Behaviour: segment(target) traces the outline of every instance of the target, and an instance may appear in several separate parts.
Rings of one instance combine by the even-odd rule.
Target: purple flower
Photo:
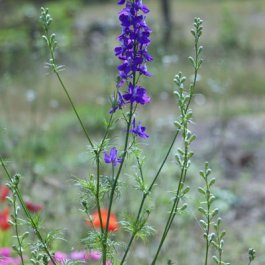
[[[112,97],[114,98],[114,99],[112,103],[112,107],[109,112],[110,114],[116,112],[117,109],[121,109],[122,107],[125,103],[122,96],[120,92],[118,92],[117,96],[118,94],[117,98]]]
[[[117,68],[119,72],[120,79],[117,84],[118,88],[122,86],[127,81],[131,80],[135,78],[136,74],[150,76],[151,74],[147,71],[146,62],[152,61],[152,57],[148,53],[147,48],[151,42],[150,38],[151,30],[147,25],[145,19],[145,14],[149,12],[149,9],[142,2],[142,0],[119,0],[118,3],[120,5],[126,4],[123,10],[119,14],[119,18],[122,30],[122,34],[118,38],[120,45],[114,49],[115,54],[122,62]]]
[[[118,153],[117,149],[114,147],[112,147],[109,154],[106,152],[104,152],[104,159],[105,163],[112,163],[114,167],[115,165],[116,167],[117,163],[121,163],[122,159],[117,157],[117,153]]]
[[[129,102],[134,103],[135,102],[143,105],[149,103],[151,99],[150,98],[147,94],[146,89],[142,87],[138,86],[135,86],[135,88],[131,82],[129,85],[128,92],[123,95],[124,100],[129,101]]]
[[[125,0],[119,0],[118,3],[119,5],[123,5],[125,2]]]
[[[150,11],[148,7],[146,5],[142,4],[141,9],[145,14],[149,13]]]
[[[145,131],[146,131],[146,127],[142,126],[141,127],[141,123],[140,121],[136,127],[136,124],[135,119],[133,119],[132,126],[132,130],[130,130],[130,132],[142,138],[144,138],[144,139],[149,137],[150,136],[146,134]]]
[[[148,47],[151,42],[150,36],[152,31],[148,26],[146,22],[146,15],[149,11],[148,7],[143,4],[143,0],[118,0],[117,4],[126,6],[119,12],[119,18],[121,29],[121,35],[119,35],[117,39],[120,44],[114,50],[115,55],[121,62],[117,68],[119,73],[117,84],[118,92],[117,100],[113,102],[110,113],[114,113],[116,110],[121,109],[124,105],[129,104],[132,108],[136,104],[144,105],[150,102],[150,98],[145,88],[138,85],[139,78],[143,75],[149,77],[152,75],[148,71],[147,66],[147,62],[151,62],[153,59],[148,52]],[[132,123],[132,128],[128,131],[142,138],[146,138],[150,137],[146,133],[146,128],[139,122],[136,127],[135,118]],[[111,163],[115,166],[120,161],[117,158],[117,149],[111,149],[110,154],[105,152],[104,159],[106,163]],[[128,90],[121,93],[119,89],[125,84],[128,85]]]

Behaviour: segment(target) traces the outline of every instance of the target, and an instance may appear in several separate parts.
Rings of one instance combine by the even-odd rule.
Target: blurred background
[[[173,93],[174,88],[173,77],[180,71],[191,80],[193,73],[187,58],[193,54],[193,39],[190,33],[194,17],[199,15],[204,21],[204,31],[201,42],[204,47],[204,61],[192,107],[194,111],[194,122],[190,127],[198,137],[192,147],[195,154],[188,181],[192,190],[187,199],[190,208],[173,225],[171,237],[167,241],[162,258],[164,264],[169,257],[178,264],[192,264],[199,259],[203,244],[196,244],[202,237],[202,232],[198,224],[200,217],[197,210],[200,196],[195,188],[202,184],[198,173],[205,160],[209,161],[217,181],[215,192],[217,198],[216,205],[220,208],[228,235],[226,239],[227,261],[241,263],[248,258],[247,253],[248,247],[256,248],[258,258],[256,264],[265,264],[265,162],[265,74],[265,0],[145,0],[152,12],[148,16],[148,23],[153,31],[150,52],[155,59],[149,66],[152,78],[142,80],[152,98],[152,103],[141,109],[141,116],[147,125],[150,138],[144,145],[146,159],[145,168],[146,177],[151,179],[166,150],[175,131],[173,123],[177,116],[177,105]],[[57,61],[66,67],[61,76],[70,92],[80,114],[93,138],[98,139],[103,134],[104,122],[110,107],[108,99],[115,87],[117,61],[112,50],[117,44],[116,37],[119,33],[117,14],[120,8],[114,0],[74,0],[48,1],[0,0],[0,151],[12,172],[20,172],[23,176],[22,188],[25,196],[36,202],[44,204],[43,217],[48,228],[60,228],[68,242],[58,245],[58,249],[68,251],[72,248],[81,249],[79,238],[86,235],[87,227],[80,209],[78,189],[73,186],[76,177],[85,178],[91,173],[91,162],[85,138],[63,92],[56,79],[45,66],[48,59],[48,52],[41,37],[42,33],[39,17],[41,6],[48,7],[53,18],[52,31],[56,33],[58,44]],[[156,227],[163,227],[171,194],[167,192],[160,194],[157,188],[152,195],[154,202],[149,204],[154,210],[149,220]],[[134,245],[132,261],[138,264],[148,264],[150,253],[154,250],[161,231],[157,228],[152,247],[140,242]],[[161,176],[159,189],[171,190],[176,180],[176,165],[173,154]],[[128,196],[120,198],[115,209],[119,217],[119,209],[137,209],[137,202],[134,197],[139,195],[131,188],[134,184],[132,180],[124,180],[126,189],[131,190]],[[120,231],[119,238],[126,239],[128,235]],[[1,171],[1,183],[7,181]]]

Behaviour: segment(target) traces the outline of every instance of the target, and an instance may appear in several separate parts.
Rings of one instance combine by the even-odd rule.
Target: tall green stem
[[[43,238],[34,220],[28,210],[23,199],[19,190],[16,186],[15,189],[15,193],[17,196],[24,212],[30,223],[37,237],[41,243],[44,250],[50,259],[53,265],[56,265],[56,263],[49,250],[46,243]],[[1,164],[10,182],[14,181],[13,180],[3,161],[2,157],[0,157]]]
[[[207,227],[205,235],[206,246],[205,251],[205,260],[204,264],[207,265],[208,265],[209,248],[210,244],[209,237],[211,221],[210,218],[210,204],[208,203],[209,199],[209,195],[208,193],[209,189],[208,184],[207,182],[207,214],[208,212],[207,217]]]
[[[67,97],[74,112],[84,133],[92,149],[94,150],[94,146],[92,142],[84,125],[84,124],[81,119],[79,113],[78,113],[76,108],[66,87],[65,86],[57,70],[54,70],[57,77]]]
[[[168,233],[175,217],[180,200],[180,195],[183,185],[185,181],[187,170],[188,156],[187,158],[188,152],[188,144],[185,144],[185,149],[183,167],[182,165],[180,177],[177,190],[175,197],[167,222],[165,226],[164,231],[159,244],[158,248],[151,264],[154,265],[156,262],[159,254],[161,250]],[[185,124],[183,135],[183,139],[187,138],[186,137],[187,129],[187,124]]]
[[[131,127],[133,114],[134,112],[134,106],[132,101],[130,104],[129,117],[129,119],[127,123],[127,127],[123,151],[122,160],[112,186],[110,197],[110,200],[108,210],[108,214],[107,218],[105,231],[104,235],[103,246],[104,249],[103,254],[103,265],[107,264],[106,263],[106,259],[107,251],[106,251],[108,236],[108,229],[111,211],[115,191],[117,186],[118,180],[122,170],[127,153],[128,146],[129,140],[130,129]],[[140,76],[140,74],[137,79],[136,72],[135,70],[133,73],[132,84],[134,88],[139,80]],[[134,44],[134,58],[136,58],[138,48],[138,44],[136,41]]]
[[[57,66],[54,52],[56,47],[55,36],[54,34],[50,35],[49,32],[49,27],[50,21],[48,24],[47,19],[47,14],[44,12],[48,12],[48,10],[45,11],[44,9],[42,10],[44,13],[44,17],[42,17],[44,20],[44,33],[45,33],[44,37],[47,43],[50,55],[50,61],[51,61],[50,65],[64,91],[76,116],[85,135],[92,149],[93,149],[96,155],[96,151],[94,150],[94,146],[83,123],[77,110],[68,91],[61,78],[58,70],[58,66]]]
[[[22,242],[20,238],[18,229],[18,225],[17,221],[18,221],[17,211],[16,198],[16,194],[13,194],[13,203],[14,219],[14,224],[15,228],[16,238],[18,242],[18,246],[17,251],[19,255],[21,262],[22,265],[24,265],[24,261],[22,247]]]
[[[132,102],[130,106],[129,119],[127,125],[127,129],[125,138],[125,142],[123,150],[122,160],[113,183],[112,186],[109,203],[107,220],[106,222],[106,226],[103,239],[103,265],[107,264],[106,263],[106,253],[108,234],[108,229],[110,217],[111,210],[113,202],[114,196],[115,191],[117,186],[118,180],[122,170],[127,153],[127,149],[129,140],[129,133],[132,121],[133,104]]]
[[[137,223],[139,219],[146,199],[148,194],[152,191],[152,189],[158,178],[170,154],[178,136],[180,131],[178,128],[174,136],[166,154],[163,160],[148,189],[147,193],[143,195],[138,212],[136,220]],[[193,97],[194,91],[196,84],[198,73],[199,68],[195,68],[194,74],[194,78],[191,86],[189,100],[187,104],[185,109],[185,113],[187,113],[189,107],[192,99]],[[121,263],[121,265],[125,262],[126,256],[127,256],[132,243],[135,237],[135,235],[133,232],[130,239],[123,257]],[[195,57],[197,62],[199,57],[198,48],[198,44],[199,43],[195,42]]]
[[[202,26],[201,28],[202,21],[198,18],[196,18],[194,23],[195,29],[191,31],[195,38],[195,46],[194,44],[195,52],[195,59],[190,58],[193,64],[194,68],[194,77],[193,82],[190,87],[188,101],[185,107],[185,99],[183,102],[179,101],[181,113],[181,125],[180,127],[184,126],[183,131],[183,139],[185,148],[184,155],[184,161],[181,168],[181,175],[179,181],[177,192],[172,206],[171,211],[169,216],[162,236],[156,253],[154,258],[151,264],[154,265],[156,262],[159,254],[175,217],[180,199],[180,194],[186,178],[188,161],[188,150],[189,144],[187,144],[187,140],[188,120],[186,120],[186,115],[188,114],[189,106],[191,102],[194,90],[196,84],[198,71],[200,67],[202,61],[199,59],[199,55],[202,49],[198,47],[198,42],[202,32]],[[179,86],[180,88],[180,100],[183,100],[182,90],[183,80],[185,81],[185,79],[180,80]]]

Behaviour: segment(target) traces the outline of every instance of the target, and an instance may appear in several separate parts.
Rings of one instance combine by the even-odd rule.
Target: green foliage
[[[219,208],[213,208],[214,204],[216,198],[212,191],[213,187],[215,183],[215,178],[210,178],[211,170],[207,162],[206,161],[204,170],[199,172],[204,182],[205,186],[203,187],[199,187],[198,191],[203,195],[204,200],[200,202],[201,206],[198,209],[200,213],[201,213],[203,217],[200,221],[201,226],[204,232],[203,237],[205,238],[206,246],[205,256],[204,263],[206,265],[209,263],[210,248],[212,247],[214,249],[215,253],[212,258],[216,265],[229,265],[230,263],[225,262],[223,257],[224,251],[224,239],[226,232],[222,227],[222,218],[218,217],[219,213]],[[249,251],[249,265],[255,258],[255,250],[251,248]]]
[[[221,25],[220,34],[219,40],[220,38],[220,42],[224,47],[226,49],[237,48],[240,46],[239,43],[239,27],[236,20],[234,16],[229,9],[227,7],[223,9],[223,13]]]
[[[256,256],[256,251],[252,248],[250,248],[249,251],[249,264],[253,263],[252,262],[252,260],[253,262]]]

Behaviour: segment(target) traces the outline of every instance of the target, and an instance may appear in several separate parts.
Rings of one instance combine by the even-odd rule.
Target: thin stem
[[[222,254],[223,250],[221,249],[219,249],[219,265],[222,265]]]
[[[18,248],[17,250],[20,257],[21,263],[23,265],[24,265],[24,260],[22,250],[22,243],[20,239],[18,228],[17,219],[17,213],[16,200],[16,196],[17,195],[13,194],[13,202],[14,218],[14,223],[16,236],[18,243]]]
[[[110,196],[110,200],[108,209],[108,213],[105,231],[104,236],[103,246],[107,247],[106,246],[108,237],[108,228],[113,200],[115,191],[121,171],[123,167],[127,152],[129,140],[130,128],[132,123],[132,119],[134,112],[134,106],[132,102],[131,101],[129,115],[129,119],[127,123],[127,128],[124,146],[121,164],[120,165],[112,186],[112,188]],[[133,78],[132,82],[134,88],[140,78],[137,79],[136,75],[136,71],[135,71],[131,74],[133,74]],[[138,43],[134,41],[134,58],[136,58],[138,47]],[[103,252],[103,265],[107,264],[106,263],[106,247]],[[134,30],[135,32],[135,27]]]
[[[132,234],[128,243],[125,251],[120,264],[121,265],[124,263],[129,252],[131,246],[136,235],[138,231],[139,230],[135,230]],[[143,195],[137,215],[136,220],[136,224],[138,223],[144,204],[146,196],[147,198],[148,193],[144,192]],[[143,176],[142,166],[141,165],[138,157],[136,157],[138,165],[140,171],[140,175],[142,180],[144,179]]]
[[[57,68],[56,63],[54,52],[55,46],[53,49],[52,47],[52,43],[49,37],[49,32],[47,27],[45,27],[44,30],[45,34],[47,38],[49,51],[50,52],[51,60],[52,64],[51,65],[53,70],[56,75],[58,80],[62,87],[66,95],[75,114],[86,137],[90,145],[96,154],[96,151],[94,150],[94,146],[82,121],[79,114],[78,113],[74,104],[68,91],[61,78]]]
[[[127,129],[126,133],[125,142],[123,150],[122,160],[119,167],[118,171],[114,180],[114,181],[111,192],[110,197],[109,211],[108,214],[106,230],[107,231],[109,220],[110,212],[114,195],[115,189],[117,185],[118,180],[123,166],[125,158],[127,154],[127,150],[129,139],[129,133],[131,125],[132,119],[132,115],[133,103],[131,103],[130,108],[129,120],[127,124]]]
[[[207,265],[208,265],[209,249],[211,242],[210,237],[209,239],[210,233],[211,219],[211,214],[210,209],[211,211],[211,205],[210,200],[212,195],[211,193],[209,184],[208,180],[208,176],[207,172],[205,172],[204,181],[205,179],[206,189],[206,195],[205,193],[206,199],[207,208],[206,215],[206,225],[207,225],[204,236],[205,236],[206,244],[205,255],[205,259],[204,264]]]
[[[107,127],[105,131],[104,135],[101,141],[101,143],[98,153],[99,156],[102,151],[104,146],[104,143],[109,133],[110,127],[112,123],[113,116],[113,112],[110,116]]]
[[[123,151],[122,160],[113,183],[112,186],[110,197],[109,205],[108,210],[108,214],[107,218],[106,225],[103,242],[104,249],[103,254],[103,265],[107,264],[106,263],[106,246],[108,235],[108,229],[110,217],[111,210],[113,202],[114,196],[119,177],[121,173],[124,163],[127,154],[127,150],[129,139],[129,133],[132,121],[132,115],[133,107],[133,103],[131,103],[130,108],[129,116],[129,120],[127,124],[127,129],[126,134],[124,147]]]
[[[63,82],[57,69],[55,62],[54,50],[52,49],[51,48],[51,44],[49,41],[48,45],[52,62],[53,70],[55,73],[66,95],[75,114],[84,133],[96,157],[97,171],[97,179],[96,198],[96,202],[100,223],[101,233],[103,234],[104,230],[101,212],[100,200],[99,196],[100,186],[100,162],[99,158],[102,151],[104,142],[108,134],[111,123],[112,122],[113,114],[111,114],[108,124],[108,125],[101,143],[99,150],[95,150],[94,145],[91,140],[89,135],[79,114],[66,87]],[[48,31],[46,28],[45,32],[48,37]]]
[[[139,160],[139,157],[136,157],[137,162],[140,173],[140,174],[142,181],[144,180],[142,166]]]
[[[200,67],[199,58],[199,50],[198,46],[199,34],[198,28],[196,28],[197,32],[195,38],[195,56],[194,73],[194,77],[193,82],[190,87],[189,95],[189,99],[186,106],[184,107],[181,103],[180,105],[182,121],[181,120],[181,125],[184,125],[183,132],[183,137],[185,148],[184,162],[182,166],[181,172],[181,176],[179,182],[177,193],[174,202],[166,225],[156,253],[154,258],[152,264],[153,265],[156,263],[158,256],[169,231],[175,217],[177,209],[180,199],[181,186],[183,186],[185,181],[187,170],[188,157],[187,159],[188,151],[188,145],[186,142],[187,127],[188,125],[187,121],[184,121],[190,105],[194,91],[197,79],[198,71]],[[182,93],[182,91],[179,92]],[[185,172],[184,174],[182,173]]]
[[[125,252],[122,258],[120,265],[122,265],[125,261],[130,249],[134,239],[135,239],[135,237],[138,231],[134,231],[131,236],[126,248]],[[140,207],[138,211],[138,213],[136,219],[136,223],[138,222],[144,205],[145,200],[147,196],[146,192],[144,195],[143,193],[143,197],[141,201]]]
[[[158,170],[151,184],[148,189],[148,193],[150,193],[160,174],[170,154],[172,149],[179,134],[180,130],[178,129],[175,134],[170,145],[168,150]]]
[[[151,264],[154,265],[156,262],[159,254],[161,250],[168,233],[170,229],[174,219],[177,212],[177,210],[180,200],[180,195],[183,185],[184,184],[187,171],[186,168],[187,168],[188,158],[187,156],[188,152],[188,146],[186,143],[185,146],[184,161],[181,170],[180,178],[179,180],[178,187],[172,207],[162,236],[157,250],[153,260]],[[183,138],[184,139],[186,138],[187,124],[186,124],[184,129]]]
[[[96,156],[97,174],[97,178],[96,197],[96,204],[98,212],[100,223],[101,234],[103,235],[104,233],[104,229],[102,217],[101,211],[100,200],[100,195],[99,197],[100,189],[100,155],[103,149],[104,143],[108,135],[112,120],[113,116],[113,114],[111,114],[107,127],[99,148],[97,152],[96,151]],[[113,177],[114,175],[114,166],[113,168]],[[103,242],[103,249],[105,248]]]
[[[158,178],[169,156],[178,136],[180,131],[178,128],[174,136],[166,154],[161,164],[148,189],[147,194],[144,195],[141,202],[139,210],[137,215],[136,222],[138,222],[141,213],[146,199],[148,194],[152,191],[152,189]],[[189,101],[188,102],[185,109],[186,114],[191,103],[192,97],[193,99],[194,90],[196,85],[198,73],[199,68],[195,68],[194,74],[194,78],[191,86],[190,93]],[[124,255],[121,262],[121,265],[123,264],[127,255],[129,251],[128,247],[130,248],[131,245],[133,240],[134,240],[135,236],[133,233],[130,239]],[[198,44],[199,43],[195,42],[196,57],[196,63],[198,60],[199,55],[198,52]]]
[[[86,129],[85,128],[84,124],[81,119],[79,114],[78,113],[76,108],[67,89],[64,84],[57,70],[54,70],[57,77],[67,97],[74,112],[77,118],[84,133],[89,143],[93,150],[94,150],[94,146],[90,138]]]
[[[209,201],[209,191],[208,182],[207,185],[207,228],[205,236],[206,243],[205,256],[205,263],[203,264],[208,265],[209,248],[210,244],[209,240],[210,226],[210,204],[208,203]]]
[[[198,63],[199,58],[198,45],[198,40],[196,40],[195,43],[195,59],[196,67],[194,69],[194,78],[192,84],[190,88],[190,94],[193,95],[197,80],[198,72],[199,68]],[[192,100],[192,97],[189,97],[189,102],[188,100],[187,106],[185,110],[186,113],[188,109]]]
[[[104,230],[103,224],[101,212],[100,200],[99,196],[100,188],[100,165],[99,156],[96,157],[97,173],[97,179],[96,196],[96,202],[99,218],[100,222],[100,226],[101,232],[102,234]]]
[[[53,265],[56,265],[56,263],[49,250],[39,230],[32,217],[27,208],[19,190],[16,186],[14,189],[17,196],[24,212],[30,223],[37,237],[42,244],[42,246],[44,250],[50,259]],[[13,181],[11,176],[4,163],[2,157],[0,157],[1,164],[10,182],[12,182]]]
[[[141,202],[139,210],[137,215],[136,222],[138,222],[140,215],[142,211],[143,207],[144,204],[148,194],[152,191],[152,189],[158,178],[170,154],[178,136],[180,131],[178,128],[174,136],[166,154],[163,160],[148,189],[147,194],[144,195]],[[187,112],[192,100],[194,92],[194,89],[196,85],[197,77],[198,73],[198,69],[195,68],[193,83],[192,83],[191,87],[189,100],[186,106],[185,113]],[[121,262],[121,265],[123,264],[129,251],[129,249],[131,245],[133,240],[134,240],[135,236],[136,235],[132,234],[128,244],[124,255]],[[196,58],[198,57],[198,53],[196,51]]]
[[[115,173],[114,165],[112,163],[112,181],[114,179]]]

